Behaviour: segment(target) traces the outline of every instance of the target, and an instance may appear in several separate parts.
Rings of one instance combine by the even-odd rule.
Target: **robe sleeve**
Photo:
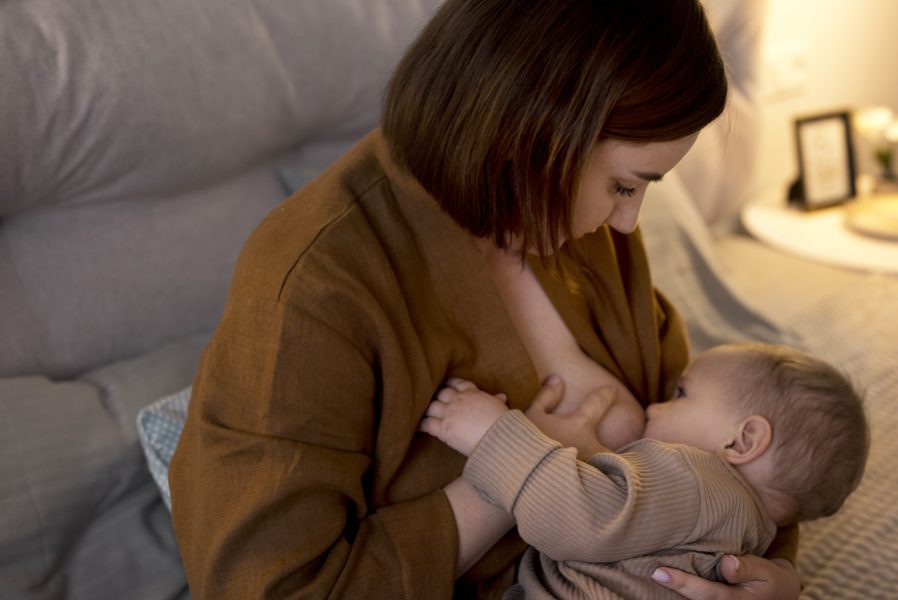
[[[428,598],[451,597],[457,553],[457,530],[448,501],[440,488],[410,501],[378,507],[373,505],[370,488],[378,429],[380,381],[372,359],[334,327],[301,310],[272,300],[245,301],[242,305],[229,306],[203,359],[194,384],[189,416],[170,470],[174,523],[193,598]]]

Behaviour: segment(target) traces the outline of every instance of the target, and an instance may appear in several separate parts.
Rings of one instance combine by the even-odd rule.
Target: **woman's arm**
[[[485,501],[463,478],[459,477],[443,488],[452,508],[458,532],[458,557],[455,574],[457,578],[462,575],[514,526],[514,519],[510,514],[499,507]]]
[[[415,407],[398,392],[391,399],[391,408],[402,422],[392,422],[379,410],[377,381],[368,358],[330,326],[291,308],[262,302],[240,306],[231,305],[203,359],[195,384],[190,413],[170,470],[174,525],[193,597],[201,598],[450,597],[454,583],[458,541],[454,513],[468,513],[455,507],[441,488],[452,475],[419,471],[418,477],[434,484],[431,492],[420,482],[421,494],[394,501],[377,475],[376,456],[405,446],[397,438],[411,439],[416,433],[404,424]]]

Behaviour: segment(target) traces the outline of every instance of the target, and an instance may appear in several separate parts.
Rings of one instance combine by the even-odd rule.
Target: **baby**
[[[788,347],[751,343],[718,346],[698,356],[684,372],[673,399],[647,407],[644,437],[614,452],[604,448],[586,461],[578,461],[576,450],[544,435],[522,412],[506,408],[503,395],[493,396],[464,380],[452,379],[430,406],[421,428],[469,457],[463,475],[480,494],[514,515],[521,537],[531,545],[521,561],[517,583],[504,598],[680,598],[676,593],[654,583],[650,578],[659,566],[670,566],[720,581],[717,564],[725,554],[764,554],[778,527],[834,514],[860,482],[869,448],[869,431],[860,396],[842,373],[820,360]],[[606,393],[606,409],[614,399]],[[539,394],[553,394],[551,385]]]

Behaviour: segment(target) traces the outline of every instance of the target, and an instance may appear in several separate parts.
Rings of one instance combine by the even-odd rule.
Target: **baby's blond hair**
[[[772,449],[775,453],[775,469],[766,486],[766,491],[783,504],[788,515],[787,522],[791,523],[810,520],[834,514],[861,481],[869,451],[870,432],[863,405],[863,394],[857,390],[847,374],[818,358],[787,346],[747,342],[722,347],[745,354],[750,368],[744,370],[736,400],[753,411],[767,418],[773,429]]]

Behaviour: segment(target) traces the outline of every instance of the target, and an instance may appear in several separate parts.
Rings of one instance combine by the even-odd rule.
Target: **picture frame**
[[[795,120],[795,137],[800,176],[790,191],[789,198],[790,202],[805,210],[827,207],[842,203],[856,196],[856,167],[852,139],[851,120],[849,111],[841,111],[799,118]]]

